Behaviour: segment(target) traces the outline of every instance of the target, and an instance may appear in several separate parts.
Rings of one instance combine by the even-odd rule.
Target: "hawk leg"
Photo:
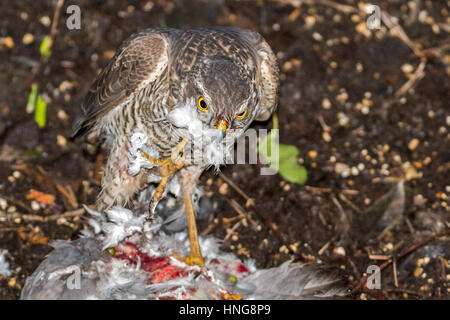
[[[150,219],[152,217],[155,211],[157,205],[164,193],[167,184],[170,178],[180,169],[184,166],[184,156],[179,157],[182,155],[187,142],[187,137],[185,137],[176,147],[172,152],[171,156],[165,159],[156,159],[151,157],[146,153],[142,151],[142,156],[148,159],[151,163],[159,165],[161,180],[159,184],[156,189],[150,204],[149,215]]]
[[[183,259],[187,264],[192,265],[197,265],[203,268],[204,264],[204,260],[201,253],[198,236],[196,221],[195,215],[192,202],[192,194],[184,195],[184,201],[186,213],[190,244],[190,252],[189,256],[188,256]]]

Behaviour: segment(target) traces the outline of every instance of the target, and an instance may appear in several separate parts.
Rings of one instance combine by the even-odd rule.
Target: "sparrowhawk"
[[[203,266],[203,259],[199,248],[192,196],[200,174],[211,164],[207,162],[196,162],[181,155],[192,137],[178,122],[190,122],[192,117],[205,128],[220,133],[222,143],[228,148],[254,120],[266,121],[277,106],[279,79],[279,73],[274,53],[259,33],[232,27],[210,27],[185,30],[166,28],[150,28],[134,34],[124,41],[113,57],[96,78],[82,103],[80,111],[73,124],[73,136],[87,131],[103,138],[108,148],[109,152],[102,178],[102,189],[97,201],[97,210],[104,210],[116,205],[130,205],[138,192],[153,182],[158,182],[150,207],[151,215],[172,177],[177,177],[184,201],[191,244],[191,254],[185,261]],[[129,170],[133,136],[137,132],[143,134],[145,144],[153,150],[152,154],[142,149],[142,154],[154,167],[149,166],[131,174]],[[169,117],[175,110],[179,111],[175,120]],[[157,175],[158,181],[148,178]]]

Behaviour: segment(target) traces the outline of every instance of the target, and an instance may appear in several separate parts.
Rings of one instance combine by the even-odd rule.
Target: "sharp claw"
[[[154,194],[150,203],[149,212],[149,218],[152,218],[158,204],[164,193],[167,184],[170,178],[174,175],[176,171],[180,170],[184,165],[184,156],[183,154],[185,146],[188,140],[186,136],[177,146],[175,150],[172,152],[170,157],[165,159],[155,159],[150,157],[144,152],[141,154],[145,157],[151,162],[159,165],[161,180]]]

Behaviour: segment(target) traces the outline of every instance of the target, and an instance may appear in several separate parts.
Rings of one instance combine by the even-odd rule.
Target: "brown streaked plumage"
[[[137,129],[144,131],[149,138],[150,144],[157,149],[161,157],[169,157],[172,151],[183,138],[173,126],[167,124],[165,118],[171,110],[191,99],[203,98],[205,109],[197,110],[199,119],[209,127],[223,130],[227,140],[238,138],[235,133],[225,133],[226,129],[246,129],[253,120],[267,120],[276,108],[279,82],[276,59],[270,47],[258,33],[231,27],[213,27],[187,30],[165,29],[147,29],[133,35],[123,43],[109,63],[97,77],[83,101],[80,112],[73,124],[73,136],[85,130],[105,139],[109,153],[102,180],[102,189],[97,202],[97,210],[104,210],[116,204],[126,205],[131,203],[136,193],[148,184],[148,172],[141,171],[137,176],[128,175],[129,160],[127,156],[130,148],[130,136]],[[193,190],[200,175],[207,166],[187,161],[178,173],[187,211],[192,211],[191,199]],[[175,173],[174,166],[165,162],[165,172]],[[188,219],[190,232],[195,227]],[[196,235],[191,240],[195,241]]]

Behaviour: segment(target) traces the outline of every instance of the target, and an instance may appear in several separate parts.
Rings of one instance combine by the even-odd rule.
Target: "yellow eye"
[[[247,112],[248,109],[246,108],[243,112],[238,115],[237,116],[238,119],[242,119],[246,116]]]
[[[208,106],[206,102],[202,96],[201,95],[198,99],[198,103],[197,104],[199,109],[203,111],[207,111],[208,110]]]

